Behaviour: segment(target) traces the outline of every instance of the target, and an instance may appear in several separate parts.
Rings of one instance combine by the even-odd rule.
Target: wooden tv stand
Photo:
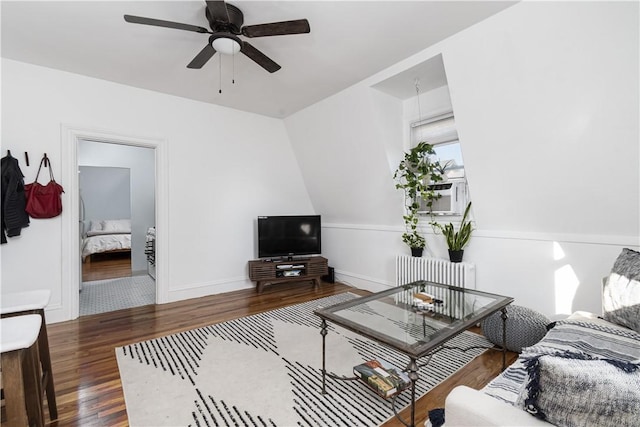
[[[255,281],[257,285],[257,290],[260,294],[266,285],[288,282],[298,282],[311,280],[314,284],[314,289],[318,287],[320,283],[320,278],[328,273],[328,262],[326,258],[318,256],[308,258],[289,260],[272,261],[256,260],[249,261],[249,277],[251,281]]]

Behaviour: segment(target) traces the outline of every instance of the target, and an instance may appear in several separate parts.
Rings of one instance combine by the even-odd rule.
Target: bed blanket
[[[131,234],[106,234],[104,235],[96,235],[85,238],[83,243],[82,254],[83,260],[88,256],[92,254],[116,250],[131,250]]]

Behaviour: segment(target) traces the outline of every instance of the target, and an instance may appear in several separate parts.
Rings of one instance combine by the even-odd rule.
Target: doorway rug
[[[320,333],[320,318],[313,314],[313,310],[355,298],[355,294],[345,293],[139,343],[115,348],[130,426],[145,426],[378,426],[393,416],[389,401],[380,398],[364,384],[358,381],[337,381],[327,378],[328,395],[321,395],[322,339]],[[326,371],[339,375],[352,376],[353,366],[374,358],[382,358],[398,368],[405,368],[409,360],[407,356],[389,349],[361,336],[330,323],[326,341]],[[417,396],[422,396],[485,350],[476,348],[465,352],[453,349],[446,349],[435,354],[428,365],[420,369],[416,390]],[[449,342],[448,346],[466,348],[477,346],[493,347],[484,337],[466,331]],[[403,408],[410,403],[410,392],[404,392],[397,398],[397,408]]]

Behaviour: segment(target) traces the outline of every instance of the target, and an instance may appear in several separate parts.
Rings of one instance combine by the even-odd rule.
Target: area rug
[[[79,312],[80,316],[102,313],[146,305],[154,304],[156,287],[155,280],[148,275],[144,274],[135,276],[83,282],[79,298]]]
[[[312,313],[315,309],[340,303],[356,296],[345,293],[160,338],[116,348],[116,352],[130,426],[378,426],[393,416],[389,401],[379,397],[361,381],[338,381],[327,378],[327,394],[321,394],[322,339],[320,333],[320,319]],[[352,376],[353,366],[374,358],[382,358],[401,370],[407,366],[408,357],[330,323],[326,344],[326,370],[338,375]],[[421,368],[416,386],[417,395],[421,396],[483,352],[482,348],[465,351],[447,349],[436,353],[427,366]],[[492,347],[491,343],[476,334],[464,332],[447,345],[464,349],[476,346]],[[410,403],[410,392],[404,392],[397,398],[397,407],[401,409]]]

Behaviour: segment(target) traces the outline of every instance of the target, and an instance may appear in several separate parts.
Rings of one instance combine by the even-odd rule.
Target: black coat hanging
[[[0,160],[1,178],[1,207],[0,211],[1,225],[1,243],[7,243],[6,237],[13,237],[21,235],[21,229],[29,226],[29,217],[25,210],[26,206],[26,200],[24,188],[24,176],[21,171],[17,159],[11,156],[11,152],[9,150],[6,156]]]

